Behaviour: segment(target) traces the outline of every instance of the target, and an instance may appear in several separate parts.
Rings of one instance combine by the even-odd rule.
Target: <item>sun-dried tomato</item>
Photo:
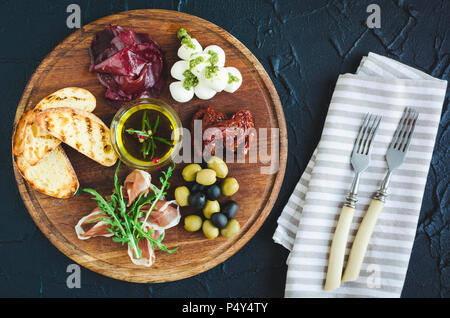
[[[254,123],[252,115],[249,110],[241,110],[236,112],[229,120],[226,115],[220,112],[216,112],[211,106],[200,109],[193,117],[191,125],[191,131],[193,131],[194,125],[194,120],[202,120],[202,125],[203,147],[207,147],[213,156],[218,145],[223,145],[224,148],[235,153],[240,147],[244,156],[248,154],[250,146],[255,135],[254,128]],[[215,128],[214,130],[210,130],[209,128]]]

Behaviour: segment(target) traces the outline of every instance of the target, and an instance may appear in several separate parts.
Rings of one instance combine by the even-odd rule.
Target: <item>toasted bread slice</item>
[[[35,110],[29,110],[23,114],[17,125],[12,139],[13,143],[12,147],[14,156],[21,156],[26,163],[31,166],[38,164],[47,154],[57,147],[58,147],[61,141],[51,135],[46,131],[35,124],[34,123],[34,119],[37,113]]]
[[[50,196],[58,198],[69,198],[75,194],[79,187],[79,182],[72,166],[63,149],[59,146],[46,156],[37,164],[33,166],[29,165],[23,156],[24,155],[13,156],[18,169],[24,178],[32,187],[41,192]]]
[[[49,95],[40,101],[35,107],[36,110],[43,110],[51,108],[68,107],[79,109],[86,111],[91,112],[95,109],[96,105],[96,100],[94,95],[90,92],[88,90],[76,87],[66,87],[55,92]]]
[[[92,159],[105,166],[112,166],[116,162],[117,157],[112,147],[110,137],[110,130],[99,118],[91,113],[84,111],[66,107],[59,108],[47,109],[36,116],[34,121],[37,125],[46,130],[52,135]]]
[[[46,109],[64,107],[69,107],[79,109],[86,111],[94,111],[96,104],[96,99],[90,92],[84,89],[73,87],[69,87],[57,91],[41,100],[32,111],[25,112],[18,124],[13,137],[13,154],[17,156],[23,152],[23,158],[30,165],[35,165],[50,152],[57,147],[58,147],[61,141],[49,134],[34,123],[34,117],[40,112]]]
[[[33,110],[30,110],[24,113],[23,113],[16,126],[15,126],[12,138],[12,149],[13,155],[18,155],[23,153],[25,145],[25,138],[26,130],[28,122],[33,122],[34,114]]]

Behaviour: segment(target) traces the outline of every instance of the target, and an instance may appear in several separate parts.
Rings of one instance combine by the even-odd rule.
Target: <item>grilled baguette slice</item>
[[[95,109],[96,105],[96,101],[95,97],[92,93],[85,89],[76,87],[66,87],[55,92],[49,95],[40,101],[35,107],[36,110],[43,110],[51,108],[68,107],[79,109],[86,111],[91,112]]]
[[[30,121],[33,122],[34,114],[33,110],[30,110],[24,113],[23,113],[16,126],[15,126],[12,138],[12,151],[13,155],[17,156],[22,154],[24,152],[25,144],[25,138],[26,134],[27,126]]]
[[[79,187],[79,182],[72,166],[64,151],[60,145],[46,155],[37,165],[30,166],[22,155],[14,156],[15,161],[18,169],[24,178],[32,187],[41,192],[50,196],[58,198],[69,198],[75,194]]]
[[[43,129],[34,124],[34,117],[43,110],[51,108],[65,107],[69,107],[91,112],[95,109],[96,103],[95,97],[88,91],[84,89],[75,87],[68,87],[59,90],[51,94],[40,101],[33,110],[25,113],[20,120],[13,136],[13,154],[17,156],[23,153],[23,157],[29,165],[35,165],[50,152],[57,147],[61,141],[49,134]]]
[[[52,135],[92,159],[105,166],[112,166],[116,162],[117,157],[112,147],[110,139],[110,130],[99,118],[91,113],[84,111],[66,107],[59,108],[47,109],[36,116],[34,121],[37,125],[46,130]]]

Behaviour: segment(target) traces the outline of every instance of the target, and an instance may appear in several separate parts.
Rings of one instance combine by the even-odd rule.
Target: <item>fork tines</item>
[[[419,114],[418,112],[411,108],[406,107],[404,111],[403,115],[395,132],[391,143],[390,148],[392,148],[402,152],[406,152],[409,146],[412,136]]]
[[[362,125],[354,145],[353,152],[367,155],[370,151],[373,145],[373,138],[377,130],[381,120],[381,116],[367,113],[364,120],[363,125]]]

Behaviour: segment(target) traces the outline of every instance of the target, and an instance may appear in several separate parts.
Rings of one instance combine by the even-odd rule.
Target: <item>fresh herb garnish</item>
[[[167,140],[164,138],[156,136],[157,131],[158,133],[158,128],[160,116],[158,115],[154,124],[152,128],[146,112],[145,111],[142,120],[142,130],[131,129],[126,129],[125,131],[130,134],[136,136],[140,143],[142,143],[141,152],[144,158],[150,155],[149,160],[157,159],[154,157],[156,149],[156,145],[155,141],[161,142],[166,144],[170,146],[174,146],[172,142]]]
[[[107,230],[113,234],[112,240],[123,245],[128,244],[133,251],[134,256],[138,259],[142,257],[142,251],[138,248],[140,239],[147,239],[151,243],[153,248],[157,247],[162,251],[169,253],[175,252],[178,248],[168,249],[161,243],[164,236],[163,234],[158,238],[153,238],[154,230],[151,229],[147,231],[144,229],[147,219],[155,207],[157,201],[167,194],[166,192],[170,185],[169,181],[174,169],[174,165],[170,166],[160,177],[161,189],[153,185],[153,193],[145,196],[142,193],[135,202],[128,208],[122,192],[123,186],[119,184],[118,174],[121,161],[119,161],[114,176],[114,190],[109,201],[99,194],[96,190],[88,188],[82,189],[81,191],[91,194],[101,210],[105,217],[98,218],[108,224]],[[150,208],[145,214],[144,220],[140,221],[144,215],[141,210],[143,206],[150,203]]]
[[[229,71],[228,73],[229,78],[228,80],[228,84],[230,84],[234,82],[238,82],[239,80],[239,78],[235,76],[233,76]]]
[[[177,37],[182,41],[180,42],[190,48],[195,49],[195,45],[192,41],[192,39],[185,29],[184,28],[180,28],[177,33]]]

